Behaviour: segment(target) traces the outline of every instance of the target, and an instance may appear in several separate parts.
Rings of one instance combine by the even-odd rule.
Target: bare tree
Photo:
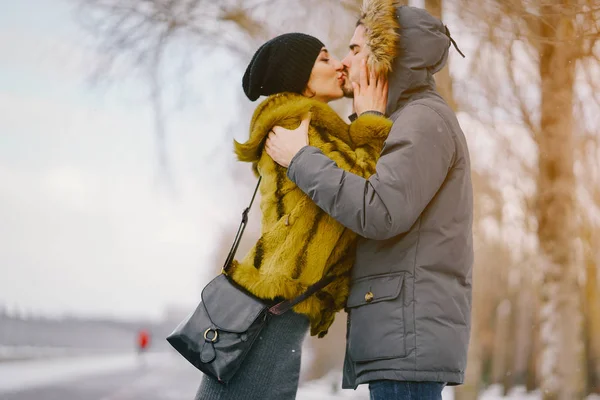
[[[436,74],[435,78],[438,90],[442,96],[453,110],[457,111],[457,104],[454,97],[453,88],[453,82],[450,73],[450,68],[449,63]],[[443,12],[444,4],[443,0],[425,0],[425,8],[434,16],[442,20],[443,22]]]
[[[157,144],[158,164],[163,174],[169,177],[167,139],[168,128],[165,116],[165,78],[167,64],[179,63],[179,73],[169,80],[181,79],[190,69],[194,69],[193,61],[204,63],[211,59],[211,55],[216,52],[227,52],[242,64],[248,60],[260,43],[275,35],[286,31],[297,30],[315,34],[327,43],[334,52],[340,54],[350,36],[352,25],[352,17],[358,10],[358,0],[328,1],[308,0],[291,2],[279,0],[126,0],[70,0],[78,6],[78,20],[83,28],[90,34],[101,57],[97,65],[91,66],[93,80],[108,79],[113,76],[133,75],[147,79],[151,104],[154,111],[154,127]],[[239,121],[248,122],[248,115],[241,115]],[[338,104],[337,109],[347,109]]]
[[[539,244],[544,258],[542,293],[542,363],[541,384],[545,399],[560,400],[583,398],[583,378],[581,372],[582,358],[582,321],[579,302],[579,289],[575,259],[574,239],[576,232],[574,224],[575,216],[574,136],[573,131],[574,86],[578,44],[576,38],[574,17],[565,13],[568,2],[556,1],[539,6],[540,14],[545,17],[539,24],[539,66],[541,81],[540,134],[535,138],[539,148],[539,164],[537,210]]]
[[[600,293],[599,282],[600,256],[599,246],[600,242],[600,161],[600,118],[600,98],[598,94],[600,87],[600,78],[597,72],[600,61],[600,35],[588,37],[584,42],[582,53],[585,57],[580,64],[580,82],[591,90],[580,93],[577,99],[577,109],[576,120],[580,133],[577,137],[575,174],[579,182],[577,201],[578,201],[578,229],[581,243],[583,271],[585,282],[582,298],[584,321],[584,339],[587,374],[587,393],[600,393]],[[587,12],[580,23],[587,25],[588,30],[599,32],[600,11],[595,14]]]
[[[165,119],[163,100],[163,72],[164,60],[172,49],[177,46],[183,46],[194,49],[226,48],[237,54],[244,55],[253,47],[252,43],[267,35],[264,26],[255,14],[269,2],[262,0],[249,1],[231,0],[216,2],[205,0],[74,0],[78,6],[78,19],[84,28],[91,34],[97,45],[101,62],[93,67],[92,75],[95,80],[108,78],[115,72],[140,75],[146,78],[149,84],[149,95],[154,114],[154,126],[157,143],[158,164],[161,172],[169,179],[168,156],[166,141],[167,130]],[[186,54],[181,54],[181,64],[185,64]]]
[[[587,373],[588,393],[600,393],[600,299],[599,286],[600,252],[599,248],[600,238],[600,165],[600,133],[584,131],[584,135],[580,135],[577,148],[577,163],[576,174],[581,182],[578,199],[578,216],[577,220],[580,237],[582,254],[581,261],[583,265],[585,282],[582,298],[584,321],[584,339]],[[600,107],[596,107],[596,112],[600,112]]]
[[[488,110],[503,119],[513,118],[525,126],[538,147],[537,171],[532,175],[535,179],[537,194],[531,208],[535,216],[535,224],[542,261],[540,340],[541,360],[539,375],[545,399],[574,399],[583,397],[582,362],[581,358],[582,332],[575,244],[578,233],[574,221],[576,205],[574,195],[577,185],[574,173],[574,139],[577,129],[574,118],[576,106],[576,66],[588,55],[589,43],[597,39],[597,9],[592,1],[540,1],[515,0],[501,1],[491,0],[482,2],[475,8],[472,3],[461,7],[463,18],[483,33],[475,62],[481,62],[485,56],[494,55],[493,63],[483,63],[488,70],[476,70],[478,76],[490,77],[479,81]],[[532,95],[536,87],[540,96]]]

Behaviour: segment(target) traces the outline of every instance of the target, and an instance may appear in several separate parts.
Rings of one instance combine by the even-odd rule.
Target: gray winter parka
[[[376,168],[376,174],[366,179],[342,170],[315,147],[306,146],[292,159],[287,176],[313,199],[317,205],[345,226],[363,236],[358,245],[347,309],[349,316],[343,387],[350,388],[375,380],[434,381],[455,385],[463,383],[470,332],[473,252],[472,235],[473,201],[469,153],[464,135],[454,113],[436,90],[433,75],[445,65],[448,55],[450,40],[442,23],[422,9],[403,6],[396,9],[400,30],[399,56],[393,62],[389,83],[388,111],[393,125]]]

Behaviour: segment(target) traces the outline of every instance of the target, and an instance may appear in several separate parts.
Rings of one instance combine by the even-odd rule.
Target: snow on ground
[[[28,389],[80,379],[89,376],[93,376],[131,370],[140,367],[140,360],[134,352],[117,355],[89,355],[74,357],[44,358],[43,359],[6,362],[0,363],[0,393]],[[319,380],[304,382],[299,388],[297,400],[369,400],[368,385],[360,385],[357,390],[341,390],[341,373],[336,371]],[[523,387],[518,387],[512,390],[506,397],[502,396],[502,386],[494,385],[486,389],[479,397],[479,400],[541,400],[540,392],[526,393]],[[146,361],[146,366],[157,366],[172,362],[184,362],[178,358],[174,358],[173,352],[147,354]],[[454,400],[454,392],[452,387],[445,387],[443,394],[443,400]],[[600,396],[589,396],[587,400],[600,400]]]
[[[492,385],[485,390],[479,397],[479,400],[541,400],[542,396],[540,391],[535,391],[531,393],[527,393],[523,386],[516,387],[511,390],[504,398],[502,395],[502,385]],[[587,400],[600,400],[600,396],[596,395],[591,395],[587,397]]]
[[[515,388],[510,391],[506,397],[501,396],[503,390],[501,385],[493,385],[488,388],[479,396],[479,400],[501,400],[499,399],[508,400],[541,400],[541,393],[537,391],[532,393],[526,393],[525,388],[521,386]]]
[[[340,372],[334,372],[318,380],[310,381],[303,384],[299,388],[296,400],[334,400],[341,399],[364,400],[369,399],[369,394],[368,385],[361,385],[355,390],[342,389],[341,386],[342,377]],[[454,400],[453,389],[449,387],[445,387],[443,394],[443,400]]]
[[[0,345],[0,362],[22,360],[46,358],[51,358],[90,355],[105,355],[110,353],[106,350],[102,349],[85,349],[64,347],[48,346],[29,346],[25,345],[19,346],[6,346]],[[113,349],[112,354],[116,353]]]
[[[344,399],[363,400],[368,400],[369,396],[368,385],[360,385],[357,390],[344,390],[335,382],[341,382],[341,375],[337,374],[331,374],[321,379],[306,383],[299,388],[296,400],[340,400]],[[502,397],[502,387],[499,385],[492,385],[479,395],[478,400],[542,400],[541,392],[526,393],[525,387],[517,387],[510,391],[507,396]],[[443,400],[454,400],[454,389],[451,387],[446,387],[442,394]],[[596,395],[590,395],[586,400],[600,400],[600,396]]]
[[[31,360],[0,363],[0,393],[10,391],[34,388],[80,378],[86,376],[138,368],[140,361],[135,353],[126,353],[121,355],[89,356]],[[155,365],[161,362],[171,354],[157,353],[159,354],[147,354],[145,360],[148,365]]]

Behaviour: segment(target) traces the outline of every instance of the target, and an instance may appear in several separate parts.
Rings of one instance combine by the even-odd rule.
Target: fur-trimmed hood
[[[395,0],[365,0],[362,9],[361,20],[366,29],[366,40],[371,49],[372,55],[369,65],[374,67],[378,70],[390,70],[388,75],[389,83],[388,103],[386,114],[390,115],[414,96],[419,96],[423,93],[436,90],[433,75],[444,67],[447,61],[449,49],[451,42],[445,26],[442,22],[423,9],[409,6],[399,6]],[[396,43],[395,51],[390,51],[391,43]]]
[[[362,6],[359,20],[366,29],[366,43],[372,51],[367,61],[369,70],[374,70],[378,76],[379,74],[387,75],[392,69],[392,63],[398,54],[399,40],[399,31],[400,27],[396,15],[396,1],[392,0],[364,0]]]

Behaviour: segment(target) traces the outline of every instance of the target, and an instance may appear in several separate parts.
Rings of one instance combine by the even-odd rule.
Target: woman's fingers
[[[369,72],[369,81],[372,86],[377,87],[378,79],[375,73],[375,69],[374,68],[370,68],[372,69]]]
[[[268,154],[269,153],[270,155],[271,148],[271,144],[270,137],[267,137],[267,139],[265,143],[265,148]]]
[[[367,70],[366,59],[361,60],[360,75],[360,86],[365,89],[368,85],[367,74],[368,74]]]
[[[355,97],[360,95],[360,88],[358,84],[354,82],[351,82],[352,86],[353,86],[353,90],[354,94]]]

